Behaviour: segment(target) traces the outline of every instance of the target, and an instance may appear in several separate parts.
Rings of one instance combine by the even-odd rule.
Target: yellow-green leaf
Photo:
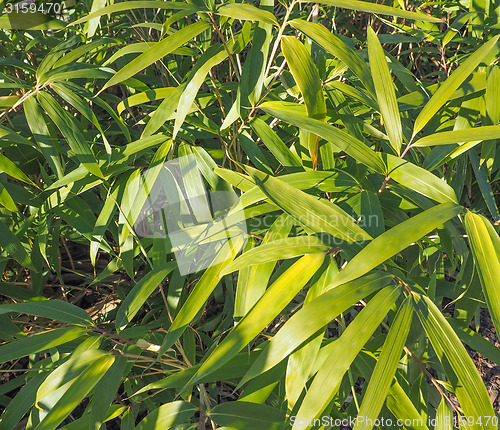
[[[368,49],[370,65],[376,92],[378,103],[386,131],[391,145],[399,156],[401,152],[402,140],[402,134],[401,119],[396,98],[395,87],[389,69],[384,52],[376,34],[371,27],[368,27]]]
[[[471,425],[472,430],[496,430],[497,426],[490,420],[487,424],[483,417],[496,416],[483,381],[469,355],[457,335],[449,324],[444,316],[434,303],[426,296],[413,292],[412,294],[415,310],[439,359],[445,368],[446,373],[451,373],[448,377],[452,384],[464,415],[478,424],[482,418],[482,425]]]

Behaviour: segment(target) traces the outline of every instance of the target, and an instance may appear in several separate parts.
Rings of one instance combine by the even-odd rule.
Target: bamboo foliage
[[[450,429],[450,420],[467,429],[496,429],[499,420],[483,380],[462,342],[499,365],[499,349],[468,326],[484,324],[478,316],[489,314],[494,328],[500,328],[500,243],[498,229],[499,129],[498,2],[451,2],[431,8],[418,2],[322,1],[127,1],[89,0],[48,11],[45,2],[23,7],[0,1],[0,262],[4,274],[0,287],[0,370],[15,373],[0,389],[0,428],[42,430],[115,428],[149,430],[169,428],[276,429],[339,428],[344,419],[360,430],[384,427],[373,423],[383,417],[406,429]]]

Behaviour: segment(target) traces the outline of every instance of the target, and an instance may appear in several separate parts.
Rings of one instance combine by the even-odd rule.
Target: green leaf
[[[367,305],[353,320],[335,343],[326,361],[327,365],[320,368],[306,394],[296,415],[292,430],[313,428],[306,420],[313,420],[318,418],[332,400],[338,389],[344,375],[363,346],[369,339],[382,321],[401,293],[400,288],[386,287],[370,300]],[[299,425],[303,419],[306,425]]]
[[[7,226],[1,219],[0,221],[0,247],[6,252],[8,256],[14,258],[17,262],[23,266],[31,265],[31,260],[24,247],[17,237]]]
[[[436,201],[441,203],[450,202],[458,203],[457,197],[452,187],[432,173],[408,161],[395,156],[391,154],[382,154],[387,163],[387,175],[402,185]]]
[[[93,325],[92,320],[85,310],[68,302],[56,299],[51,300],[29,301],[19,303],[5,304],[0,304],[0,314],[3,314],[12,312],[32,315],[72,324],[86,326]]]
[[[257,117],[250,122],[250,125],[264,144],[284,167],[291,171],[296,170],[303,170],[302,162],[299,156],[290,150],[273,129],[263,120]]]
[[[4,29],[27,30],[57,30],[65,28],[65,23],[56,19],[52,19],[46,14],[39,12],[25,13],[21,11],[15,12],[7,13],[0,16],[0,28]]]
[[[46,379],[40,388],[37,393],[37,406],[41,409],[45,409],[47,413],[38,425],[36,430],[54,430],[75,408],[88,394],[112,365],[114,361],[114,357],[110,354],[105,353],[97,350],[87,350],[81,354],[73,356]],[[53,384],[54,380],[50,377],[56,378],[60,378],[64,381],[64,374],[63,370],[69,370],[72,365],[79,365],[81,361],[88,361],[87,366],[82,366],[82,370],[73,378],[57,388],[57,383]],[[63,375],[60,376],[58,371],[62,371]]]
[[[442,397],[436,413],[436,425],[433,430],[453,430],[453,414],[448,405],[445,397]]]
[[[286,397],[289,409],[293,410],[296,403],[299,399],[306,384],[312,374],[316,373],[318,364],[321,347],[325,332],[320,332],[317,336],[295,352],[288,358],[285,383],[285,387]],[[326,288],[338,274],[338,267],[334,256],[330,255],[325,262],[324,269],[321,276],[315,284],[311,286],[304,301],[304,305],[311,302],[315,298],[322,294]]]
[[[491,421],[485,423],[484,417],[491,416],[495,414],[485,386],[475,366],[460,340],[436,305],[426,296],[413,292],[412,294],[415,310],[428,337],[452,384],[464,415],[473,419],[475,424],[482,418],[483,426],[472,426],[473,429],[479,429],[492,430],[496,428]]]
[[[389,410],[397,419],[401,419],[405,424],[405,430],[429,430],[424,419],[414,405],[404,390],[398,382],[396,378],[394,378],[389,390],[386,401],[386,405]],[[372,374],[376,363],[376,358],[372,353],[365,350],[359,354],[356,361],[356,365],[363,374]]]
[[[267,113],[284,121],[293,124],[318,135],[324,139],[334,143],[340,150],[344,151],[356,160],[370,167],[380,173],[384,173],[386,169],[380,154],[367,147],[364,143],[351,136],[346,132],[321,121],[306,116],[299,110],[300,106],[294,103],[278,102],[267,102],[260,105],[260,108]]]
[[[207,75],[212,68],[227,58],[228,54],[226,48],[221,44],[215,44],[210,46],[197,61],[193,68],[191,70],[180,97],[174,124],[174,128],[172,136],[174,140],[183,123],[194,101],[197,94]]]
[[[365,393],[357,416],[365,417],[363,421],[354,428],[357,430],[371,430],[373,427],[373,422],[378,418],[393,381],[397,368],[409,331],[413,312],[411,303],[408,297],[402,304],[390,329],[383,346],[381,352]]]
[[[128,12],[128,10],[149,8],[173,10],[191,10],[194,12],[201,12],[199,5],[196,5],[187,3],[170,1],[169,2],[144,0],[146,1],[131,1],[115,3],[100,9],[77,20],[69,24],[71,26],[83,23],[101,16],[119,12]]]
[[[283,424],[285,420],[285,415],[282,410],[269,406],[255,403],[240,401],[233,401],[220,404],[211,409],[208,415],[216,424],[240,430],[252,430],[256,429],[263,430],[279,430],[283,428]]]
[[[372,237],[357,225],[352,218],[341,209],[330,203],[326,203],[287,184],[262,172],[247,167],[246,169],[259,187],[270,199],[274,203],[296,219],[316,232],[325,232],[344,240],[351,242],[361,241],[370,239]]]
[[[260,9],[250,4],[242,3],[227,3],[222,5],[216,9],[215,14],[241,20],[257,21],[277,26],[279,25],[276,19],[273,14],[268,11]]]
[[[474,258],[488,308],[496,329],[500,331],[500,292],[498,288],[498,281],[500,278],[500,240],[498,234],[488,220],[483,216],[468,211],[465,216],[465,228],[469,239],[471,251]]]
[[[325,252],[330,248],[323,244],[319,239],[314,236],[300,236],[281,239],[264,243],[244,253],[229,265],[221,272],[220,277],[237,270],[241,270],[249,266],[255,265],[302,256],[306,254],[311,254]]]
[[[11,212],[18,212],[18,208],[16,204],[7,190],[4,186],[4,185],[0,183],[0,204],[10,211]]]
[[[58,83],[52,83],[50,86],[61,98],[71,105],[84,117],[90,121],[99,131],[107,153],[109,155],[112,151],[97,117],[96,116],[89,105],[78,95],[74,92],[74,88],[71,83],[66,85]]]
[[[184,44],[202,32],[209,28],[208,24],[201,20],[185,27],[157,43],[129,63],[115,74],[104,86],[97,95],[111,86],[119,83],[135,75],[145,68],[159,60]],[[165,5],[171,5],[173,2],[164,3],[165,2],[137,2],[140,3],[147,3],[142,7],[155,7],[151,3],[162,3]],[[136,2],[127,2],[125,8],[129,5]],[[117,4],[112,6],[119,6],[124,7],[124,4]],[[100,13],[108,8],[104,8],[97,12]],[[89,19],[90,15],[85,18]]]
[[[197,409],[190,403],[182,401],[176,401],[164,404],[150,413],[137,425],[136,430],[154,430],[172,428],[189,420],[193,416]]]
[[[225,337],[221,344],[211,353],[188,385],[192,385],[205,376],[219,368],[232,358],[264,329],[286,306],[306,284],[323,263],[326,254],[310,254],[302,257],[287,270],[269,287],[260,299],[229,334]]]
[[[392,281],[393,277],[380,272],[371,274],[357,280],[326,291],[306,304],[295,314],[291,317],[270,341],[268,349],[264,351],[240,383],[240,385],[275,366],[293,352],[306,341],[322,330],[331,321],[361,299],[382,288]]]
[[[441,22],[441,20],[432,16],[421,13],[413,12],[384,5],[371,2],[356,0],[322,0],[318,3],[336,7],[361,11],[377,14],[386,15],[408,19],[433,22]],[[309,0],[301,0],[301,3],[309,3]]]
[[[34,353],[43,351],[63,344],[71,341],[87,333],[87,329],[80,327],[64,327],[40,333],[6,344],[0,346],[0,363],[2,363],[20,358]]]
[[[486,161],[480,164],[480,160],[478,156],[475,151],[468,151],[468,154],[473,171],[480,189],[481,193],[494,221],[500,221],[500,215],[497,204],[495,196],[488,176],[488,167]]]
[[[351,281],[365,274],[420,239],[427,234],[461,212],[461,207],[453,203],[443,203],[425,211],[397,225],[374,239],[355,256],[340,273],[330,288],[334,288],[343,283]]]
[[[71,354],[67,360],[48,375],[37,391],[35,406],[40,409],[46,409],[46,403],[42,400],[53,392],[78,378],[81,373],[93,362],[104,357],[107,354],[93,347],[96,337],[90,337],[80,344],[83,348],[79,348],[81,354]]]
[[[21,421],[23,417],[33,405],[36,399],[36,393],[39,387],[47,376],[45,372],[37,375],[28,380],[26,383],[9,403],[0,417],[0,425],[3,430],[13,430]]]
[[[58,178],[61,178],[65,175],[53,140],[51,137],[40,108],[34,97],[30,97],[24,101],[23,106],[24,112],[29,126],[34,138],[52,170],[56,173]]]
[[[276,261],[265,262],[259,261],[259,263],[240,270],[238,274],[237,291],[236,289],[234,308],[234,319],[238,320],[247,313],[262,296],[266,289],[270,278],[276,265]],[[264,238],[261,243],[261,246],[280,240],[287,238],[294,224],[293,219],[286,214],[281,214],[268,230]],[[255,243],[254,238],[249,238],[247,245],[250,250]]]
[[[414,128],[412,138],[417,134],[449,99],[453,94],[492,50],[500,37],[499,34],[483,45],[455,70],[438,89],[420,112],[414,124]]]
[[[92,406],[89,418],[89,424],[86,430],[99,430],[103,422],[107,420],[108,411],[114,406],[122,406],[120,405],[111,405],[117,395],[117,391],[121,384],[124,373],[129,367],[126,357],[115,357],[115,361],[96,385],[94,397],[92,402]]]
[[[116,109],[119,115],[121,115],[125,109],[157,100],[170,98],[173,93],[179,88],[177,87],[165,87],[163,88],[153,89],[135,94],[118,103]]]
[[[173,88],[168,88],[171,90],[156,110],[152,113],[151,118],[146,125],[142,133],[141,138],[144,138],[153,135],[166,121],[170,120],[172,115],[178,107],[180,98],[184,89],[184,85],[180,85],[179,87]]]
[[[204,272],[175,318],[162,344],[160,352],[161,354],[174,344],[186,328],[196,316],[220,281],[220,272],[233,260],[243,247],[244,243],[243,237],[239,236],[227,242],[220,251],[210,267]]]
[[[412,146],[419,147],[450,144],[453,143],[460,144],[471,141],[479,141],[492,139],[496,139],[500,134],[500,125],[494,125],[492,126],[487,126],[470,128],[437,133],[426,136],[416,141]]]
[[[36,184],[24,174],[24,172],[20,169],[10,160],[6,157],[0,153],[0,170],[4,172],[10,176],[21,181],[34,186],[38,188]]]
[[[298,86],[302,93],[308,116],[316,119],[323,120],[326,115],[326,106],[320,79],[318,71],[304,45],[297,39],[291,36],[284,36],[281,40],[281,48],[289,66],[293,76]]]
[[[397,102],[394,84],[387,63],[385,54],[379,41],[377,36],[371,27],[368,27],[368,48],[371,72],[373,77],[378,103],[386,131],[392,146],[398,155],[401,155],[402,137],[402,131],[401,120]]]
[[[167,262],[162,268],[154,269],[143,277],[133,288],[128,294],[118,310],[116,318],[115,325],[118,331],[122,330],[127,326],[143,305],[152,293],[155,290],[168,274],[176,268],[176,262]]]
[[[259,101],[264,83],[267,61],[272,34],[272,25],[260,21],[254,26],[252,42],[243,66],[241,77],[238,88],[236,107],[238,114],[242,115],[241,108],[249,108],[255,106]],[[260,10],[273,11],[274,5],[274,0],[262,0],[260,3]]]
[[[385,226],[384,217],[381,204],[379,198],[375,192],[364,190],[361,192],[360,205],[360,216],[361,220],[360,225],[374,237],[376,237],[385,232]]]
[[[64,110],[51,95],[46,92],[38,92],[37,98],[41,105],[64,136],[78,159],[87,169],[91,173],[102,179],[103,175],[99,167],[94,154],[88,145],[82,133],[76,123],[71,116],[68,111]]]
[[[356,75],[371,94],[375,94],[373,82],[367,63],[361,59],[355,50],[350,47],[340,38],[332,33],[324,27],[322,25],[299,19],[295,19],[288,22],[291,26],[305,34],[317,43],[321,47],[331,54],[335,56],[351,69],[354,74]]]

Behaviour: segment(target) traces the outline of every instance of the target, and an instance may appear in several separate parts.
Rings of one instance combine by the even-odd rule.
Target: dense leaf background
[[[499,0],[389,1],[376,2],[353,0],[226,2],[211,0],[161,1],[82,0],[62,2],[61,8],[31,1],[0,4],[0,264],[3,275],[0,284],[0,429],[266,429],[352,428],[339,423],[358,417],[354,428],[452,429],[494,429],[498,427],[500,346],[496,333],[500,323],[500,249],[499,226],[500,133]],[[167,196],[178,196],[167,223],[173,221],[195,246],[179,255],[175,233],[155,230],[158,220],[146,210],[166,197],[156,187],[160,182]],[[223,196],[225,207],[218,208],[202,196]],[[231,238],[222,248],[217,244],[230,233]],[[182,201],[189,202],[188,219]]]

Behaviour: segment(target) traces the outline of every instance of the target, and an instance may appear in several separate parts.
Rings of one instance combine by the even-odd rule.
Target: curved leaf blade
[[[399,156],[401,152],[402,140],[402,133],[401,120],[394,86],[384,52],[376,34],[371,27],[368,27],[368,46],[369,60],[379,107],[391,145]]]
[[[498,42],[500,35],[497,35],[483,45],[455,70],[437,90],[426,104],[419,114],[414,124],[413,137],[417,134],[438,111],[450,98],[453,94],[490,52]]]
[[[466,417],[473,417],[475,423],[483,422],[483,425],[473,425],[472,429],[492,430],[496,428],[491,421],[485,422],[484,417],[491,416],[495,414],[485,386],[475,366],[460,340],[436,305],[426,296],[412,292],[414,308],[427,334],[438,357],[447,371],[454,373],[452,380],[457,398]]]
[[[201,20],[185,27],[157,43],[152,46],[117,72],[103,87],[97,95],[111,86],[119,83],[133,76],[145,68],[154,63],[183,45],[202,32],[209,28],[208,24]],[[140,2],[150,4],[142,7],[152,7],[151,3],[162,3],[170,6],[173,2]],[[97,12],[101,13],[106,7]],[[134,2],[127,2],[126,6]],[[116,5],[124,5],[122,2]],[[89,19],[90,15],[85,18]]]
[[[174,270],[176,266],[176,262],[169,262],[160,268],[154,269],[142,278],[127,295],[125,299],[119,308],[116,318],[115,325],[118,331],[123,330],[130,322],[140,309],[142,306],[152,293],[170,272]]]
[[[370,338],[401,293],[400,288],[386,287],[370,300],[367,305],[353,320],[335,343],[326,361],[328,365],[320,368],[306,394],[297,413],[293,430],[312,428],[311,421],[318,418],[332,400],[344,375],[363,346]],[[305,425],[299,424],[305,422]]]

